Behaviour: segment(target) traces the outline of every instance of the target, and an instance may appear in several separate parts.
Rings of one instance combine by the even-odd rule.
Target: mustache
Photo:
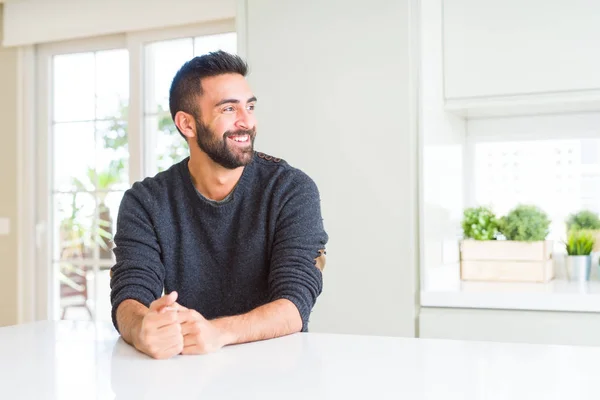
[[[251,137],[249,138],[254,138],[256,134],[256,128],[251,128],[253,129],[247,130],[226,131],[223,136],[225,138],[239,136],[248,135]]]

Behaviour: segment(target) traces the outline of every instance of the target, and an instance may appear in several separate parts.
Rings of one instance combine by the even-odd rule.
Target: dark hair
[[[175,75],[170,88],[169,97],[169,104],[171,115],[174,121],[177,112],[182,111],[190,114],[199,119],[199,110],[197,110],[196,101],[197,97],[202,94],[201,80],[204,78],[231,73],[239,74],[245,77],[247,75],[248,67],[246,63],[241,57],[220,50],[196,57],[186,62]],[[177,130],[183,135],[178,127]]]

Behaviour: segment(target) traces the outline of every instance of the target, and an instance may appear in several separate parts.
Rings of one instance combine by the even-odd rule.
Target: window
[[[537,205],[548,214],[552,222],[548,239],[555,241],[555,252],[563,252],[561,241],[565,240],[566,232],[565,221],[569,214],[585,208],[600,213],[600,139],[554,139],[550,140],[536,140],[476,143],[475,148],[475,202],[480,205],[489,204],[498,215],[504,215],[520,202]]]
[[[48,307],[37,311],[39,318],[110,320],[110,302],[109,271],[115,262],[112,249],[118,211],[122,196],[132,183],[154,175],[188,156],[189,151],[185,142],[176,130],[169,112],[168,99],[171,80],[183,63],[194,56],[221,49],[235,54],[237,45],[231,22],[182,29],[116,36],[40,46],[37,56],[39,75],[37,94],[41,117],[38,122],[38,168],[37,185],[39,192],[48,196],[37,196],[37,232],[43,232],[38,239],[40,250],[37,255],[39,295],[49,301],[38,302],[38,307]]]
[[[600,312],[600,301],[598,279],[599,253],[592,253],[591,280],[584,285],[569,280],[566,271],[566,251],[564,243],[567,235],[566,220],[570,214],[583,210],[600,213],[600,112],[584,113],[563,113],[523,116],[475,118],[444,125],[432,125],[435,129],[424,130],[425,137],[422,158],[423,188],[422,205],[421,302],[423,306],[469,308],[543,310]],[[461,280],[460,246],[463,209],[476,206],[490,206],[497,216],[503,216],[519,204],[534,204],[547,213],[551,221],[548,239],[553,242],[551,265],[553,269],[553,279],[541,282],[525,281],[504,281],[493,278],[482,280]]]
[[[126,120],[125,109],[128,103],[128,52],[124,49],[56,55],[52,59],[52,94],[51,155],[53,174],[51,181],[52,237],[52,261],[55,290],[59,297],[61,317],[71,317],[82,318],[81,313],[91,317],[103,302],[106,309],[107,298],[96,295],[100,285],[105,286],[108,280],[108,270],[113,264],[111,245],[114,224],[123,192],[128,186]]]

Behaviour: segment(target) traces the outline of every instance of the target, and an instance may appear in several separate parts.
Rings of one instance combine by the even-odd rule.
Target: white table
[[[111,326],[77,322],[41,322],[33,324],[0,328],[0,398],[5,399],[186,399],[393,399],[516,399],[600,399],[600,348],[454,341],[324,334],[298,334],[274,340],[228,347],[207,356],[178,356],[169,360],[153,360],[138,352],[123,342]]]

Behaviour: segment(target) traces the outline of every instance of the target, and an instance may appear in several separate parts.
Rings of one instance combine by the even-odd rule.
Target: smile
[[[245,142],[249,141],[249,135],[242,135],[238,136],[229,136],[228,138],[236,142],[242,143]]]

